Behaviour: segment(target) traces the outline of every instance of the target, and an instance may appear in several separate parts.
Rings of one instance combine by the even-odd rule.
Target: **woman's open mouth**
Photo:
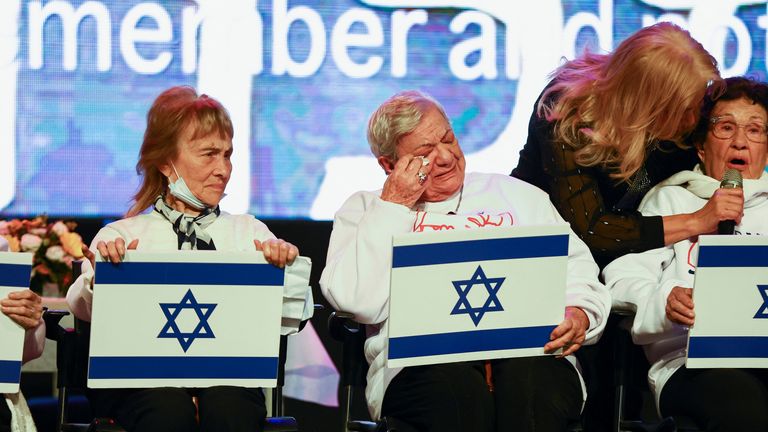
[[[746,169],[748,165],[748,161],[744,159],[740,158],[734,158],[729,160],[727,164],[728,168],[730,168],[740,170]]]

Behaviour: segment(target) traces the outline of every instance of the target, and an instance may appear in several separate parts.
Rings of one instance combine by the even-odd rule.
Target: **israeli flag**
[[[19,391],[19,383],[21,372],[25,329],[0,312],[0,362],[0,393],[15,393]],[[29,289],[32,266],[33,254],[27,253],[0,252],[0,299],[6,298],[10,292]]]
[[[393,254],[388,332],[389,342],[387,367],[398,367],[485,359],[544,355],[543,347],[549,340],[550,332],[563,320],[568,252],[569,230],[568,225],[549,225],[407,234],[393,238]]]
[[[217,385],[228,385],[248,387],[275,387],[277,377],[283,289],[286,276],[297,263],[284,270],[267,263],[260,252],[178,251],[166,253],[129,252],[119,265],[103,262],[96,262],[88,382],[90,388],[133,388],[170,386],[187,387],[205,387]],[[306,264],[307,259],[299,256],[298,262]]]
[[[687,368],[768,368],[768,236],[712,236],[699,237],[698,263],[694,283],[693,298],[695,306],[695,324],[689,331]]]

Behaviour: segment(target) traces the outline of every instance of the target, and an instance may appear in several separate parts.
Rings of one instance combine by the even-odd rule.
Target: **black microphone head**
[[[728,169],[724,174],[720,186],[722,188],[732,189],[739,188],[739,189],[743,188],[743,178],[741,172],[735,169]],[[718,234],[725,234],[730,235],[734,234],[735,228],[735,220],[723,220],[718,223]]]
[[[741,172],[735,169],[728,169],[724,174],[720,186],[722,188],[743,188],[743,178]]]

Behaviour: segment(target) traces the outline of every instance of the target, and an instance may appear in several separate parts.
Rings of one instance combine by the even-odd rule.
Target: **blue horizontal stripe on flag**
[[[460,332],[413,336],[389,338],[389,359],[395,359],[487,351],[530,348],[541,348],[548,342],[550,334],[556,326],[539,326],[516,328],[479,330]]]
[[[158,356],[124,357],[98,356],[90,358],[88,375],[90,379],[263,379],[275,379],[277,375],[278,357],[162,357]]]
[[[707,337],[701,336],[699,337],[691,337],[689,342],[688,355],[689,358],[768,358],[768,337],[754,336],[746,336],[742,337],[730,336],[711,336]]]
[[[9,264],[5,263],[0,265],[0,286],[27,288],[29,287],[32,267],[31,264]]]
[[[522,237],[462,241],[402,246],[393,247],[393,268],[479,261],[564,256],[568,255],[568,235],[552,235],[548,236]]]
[[[96,282],[100,284],[145,284],[212,285],[247,285],[280,286],[284,284],[284,270],[269,264],[229,263],[189,263],[167,262],[124,262],[117,265],[106,263],[97,263]]]
[[[701,246],[699,250],[698,267],[768,267],[768,246],[752,245],[746,245],[744,246]]]
[[[21,361],[0,360],[0,383],[18,383],[20,379],[21,367]]]

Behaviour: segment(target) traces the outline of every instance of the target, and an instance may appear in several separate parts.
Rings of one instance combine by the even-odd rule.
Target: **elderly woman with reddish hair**
[[[119,265],[127,249],[150,251],[188,250],[262,251],[266,260],[280,268],[291,263],[298,255],[298,249],[290,243],[277,239],[264,224],[250,215],[232,215],[220,210],[218,205],[230,178],[233,128],[228,113],[218,101],[205,95],[198,95],[193,88],[181,86],[168,89],[157,97],[147,115],[147,125],[137,167],[144,180],[126,217],[101,229],[85,253],[91,260],[85,262],[82,276],[76,280],[67,295],[67,301],[77,318],[89,321],[91,316],[94,249],[107,260]],[[226,386],[215,386],[196,390],[180,388],[126,389],[91,391],[89,395],[97,415],[113,417],[129,431],[193,431],[197,430],[250,431],[262,430],[266,411],[263,390]],[[300,292],[284,294],[284,322],[295,323],[310,316],[311,292],[307,289]],[[191,399],[197,395],[197,410]]]

